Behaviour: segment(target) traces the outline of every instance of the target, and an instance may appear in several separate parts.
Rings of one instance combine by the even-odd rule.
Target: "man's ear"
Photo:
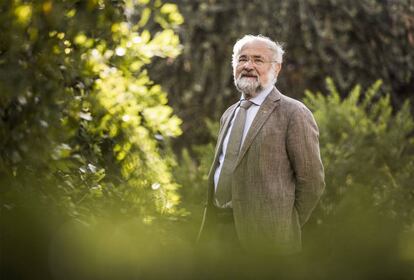
[[[280,71],[281,71],[282,65],[281,63],[276,63],[274,70],[275,71],[275,75],[277,78]]]

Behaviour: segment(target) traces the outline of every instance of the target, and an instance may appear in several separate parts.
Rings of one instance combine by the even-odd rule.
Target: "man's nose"
[[[244,69],[248,70],[252,70],[254,67],[253,62],[250,58],[246,63],[245,61],[244,68]]]

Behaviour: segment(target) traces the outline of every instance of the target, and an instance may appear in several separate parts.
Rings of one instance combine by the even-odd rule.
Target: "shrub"
[[[321,152],[326,174],[326,190],[321,202],[317,217],[322,220],[346,207],[346,203],[350,198],[369,203],[367,207],[391,217],[403,220],[408,224],[412,223],[414,218],[412,208],[413,196],[414,150],[414,140],[412,136],[414,125],[408,101],[398,112],[393,112],[389,95],[379,96],[378,91],[382,83],[379,79],[363,94],[359,85],[355,86],[348,96],[342,100],[332,80],[329,77],[326,81],[329,94],[313,93],[307,90],[304,102],[313,112],[320,130],[320,140]]]

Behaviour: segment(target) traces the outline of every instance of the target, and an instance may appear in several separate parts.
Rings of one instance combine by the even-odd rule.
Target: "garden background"
[[[235,277],[252,279],[280,277],[287,279],[414,279],[414,102],[414,3],[410,0],[287,0],[273,1],[177,0],[169,2],[157,0],[3,0],[0,6],[0,279],[155,279]],[[320,129],[321,152],[326,174],[326,190],[310,221],[304,227],[304,252],[295,264],[275,263],[250,259],[244,266],[233,259],[223,259],[212,270],[208,263],[221,255],[217,252],[196,253],[194,244],[205,202],[207,173],[212,159],[219,118],[226,108],[239,98],[233,84],[231,57],[234,41],[246,34],[263,34],[282,43],[286,51],[283,67],[276,86],[282,93],[302,101],[312,110]]]

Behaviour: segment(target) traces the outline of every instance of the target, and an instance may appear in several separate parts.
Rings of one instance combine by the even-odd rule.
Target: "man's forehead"
[[[266,43],[259,41],[253,41],[245,44],[241,49],[239,55],[252,55],[257,56],[270,55],[271,53],[270,49],[269,48]]]

